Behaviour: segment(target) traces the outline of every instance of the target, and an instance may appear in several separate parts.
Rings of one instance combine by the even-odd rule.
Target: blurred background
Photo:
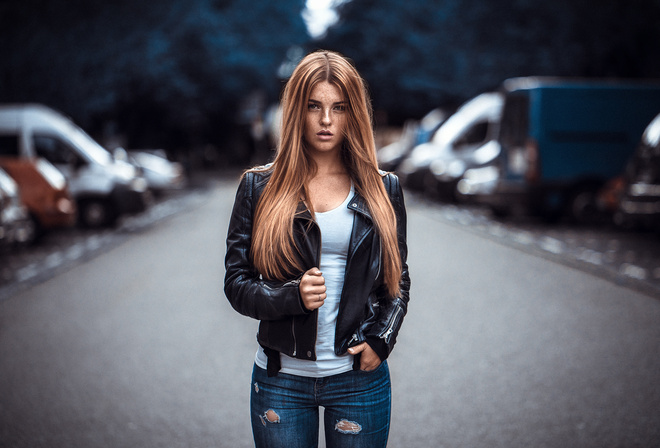
[[[21,186],[23,174],[8,158],[40,156],[63,173],[72,197],[56,203],[55,208],[89,227],[112,224],[122,215],[149,208],[150,194],[185,184],[185,178],[201,171],[245,167],[270,161],[277,139],[278,103],[283,86],[298,61],[308,52],[321,48],[339,51],[353,60],[368,84],[372,97],[379,161],[383,169],[397,171],[405,186],[446,202],[485,203],[497,217],[533,212],[551,221],[568,214],[578,221],[616,221],[621,227],[636,227],[639,215],[660,222],[660,188],[660,175],[656,132],[650,131],[642,153],[632,160],[645,128],[660,110],[660,0],[557,1],[395,0],[163,0],[157,3],[137,1],[6,0],[0,3],[0,43],[5,51],[0,61],[0,102],[3,112],[0,147],[1,168]],[[76,177],[98,178],[107,166],[84,177],[80,168],[109,157],[117,165],[133,165],[135,173],[122,175],[134,198],[110,199]],[[33,228],[3,231],[7,239],[32,241],[46,229],[72,222],[62,217],[53,222],[27,203]],[[49,124],[33,142],[27,128],[48,115],[65,127],[75,123],[86,136],[53,139],[54,125]],[[41,104],[54,111],[17,110],[17,104]],[[509,198],[511,184],[517,189],[515,198]],[[60,152],[69,145],[74,155]],[[17,125],[27,132],[19,138]]]
[[[251,446],[247,413],[248,373],[254,360],[256,322],[236,314],[222,294],[225,235],[241,170],[270,160],[277,140],[278,103],[285,81],[304,54],[319,48],[339,51],[352,59],[371,90],[379,167],[396,172],[406,190],[413,301],[391,364],[395,385],[391,447],[660,447],[660,356],[660,56],[660,0],[159,0],[0,0],[0,389],[0,447],[128,447]]]
[[[623,78],[651,78],[660,76],[660,2],[656,0],[557,1],[397,0],[280,0],[164,0],[157,2],[111,0],[4,0],[0,5],[0,40],[4,54],[0,61],[0,103],[41,102],[69,116],[106,147],[163,148],[174,158],[191,164],[214,163],[245,165],[254,162],[260,147],[260,123],[268,123],[270,107],[277,102],[284,82],[296,61],[309,51],[319,48],[337,50],[352,58],[370,86],[377,127],[402,125],[407,119],[418,119],[437,107],[450,110],[479,93],[497,88],[507,77],[535,75]]]

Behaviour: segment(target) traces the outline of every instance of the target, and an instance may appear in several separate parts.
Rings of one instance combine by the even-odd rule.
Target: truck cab
[[[498,140],[502,150],[494,165],[465,174],[465,181],[458,187],[462,193],[475,196],[478,201],[488,204],[497,215],[509,215],[515,210],[552,219],[567,215],[578,221],[588,221],[597,213],[596,204],[597,192],[607,181],[621,172],[630,158],[645,127],[658,111],[660,104],[660,83],[644,82],[527,77],[510,79],[504,82],[501,89],[505,99]]]

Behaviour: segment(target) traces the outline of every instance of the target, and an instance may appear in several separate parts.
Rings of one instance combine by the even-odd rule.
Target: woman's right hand
[[[308,310],[312,311],[321,307],[324,303],[325,298],[327,297],[325,284],[325,280],[320,270],[316,267],[314,267],[305,272],[299,284],[299,290],[303,304]]]

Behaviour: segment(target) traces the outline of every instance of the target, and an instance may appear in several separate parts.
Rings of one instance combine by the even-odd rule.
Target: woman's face
[[[313,153],[324,153],[339,152],[344,139],[347,117],[347,102],[339,88],[334,85],[324,81],[319,83],[312,89],[306,111],[304,138],[309,151]]]

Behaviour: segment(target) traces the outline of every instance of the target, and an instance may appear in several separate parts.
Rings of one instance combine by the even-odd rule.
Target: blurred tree
[[[353,59],[358,69],[369,84],[375,108],[388,111],[392,114],[397,113],[403,117],[418,114],[420,110],[428,111],[427,104],[438,104],[456,96],[448,82],[452,76],[450,63],[454,50],[450,43],[452,39],[445,31],[452,26],[453,9],[457,6],[451,1],[434,1],[412,0],[405,2],[394,0],[353,0],[341,5],[338,9],[341,18],[338,24],[330,28],[325,38],[316,43],[318,47],[336,50]]]
[[[418,117],[438,106],[453,106],[481,92],[495,88],[507,77],[534,75],[614,77],[660,77],[660,0],[610,0],[603,2],[584,0],[556,0],[552,2],[539,2],[535,0],[412,0],[353,0],[339,6],[340,21],[328,31],[327,36],[315,44],[320,47],[334,49],[352,57],[370,85],[375,108],[388,111],[391,120],[396,122],[412,116]]]
[[[280,88],[276,72],[289,46],[304,44],[309,37],[300,13],[305,0],[162,0],[157,3],[131,0],[5,0],[0,3],[0,45],[7,50],[0,60],[0,102],[43,102],[70,115],[84,126],[100,130],[100,122],[114,120],[120,130],[129,133],[129,144],[171,145],[192,143],[187,136],[198,135],[193,139],[222,138],[215,131],[234,118],[240,100],[255,90],[261,90],[268,100],[277,100]]]
[[[237,126],[236,117],[240,111],[251,111],[278,98],[282,76],[301,55],[293,47],[337,49],[353,59],[369,84],[375,108],[395,123],[423,115],[437,106],[452,107],[485,90],[495,89],[507,77],[535,75],[638,77],[660,77],[660,0],[556,0],[550,3],[531,0],[350,0],[339,5],[340,20],[322,40],[310,42],[301,14],[306,0],[161,0],[157,3],[134,0],[1,0],[0,9],[0,102],[42,102],[65,112],[90,131],[99,133],[107,122],[128,136],[127,146],[189,147],[209,142],[222,147],[230,130],[241,129],[245,135],[250,114],[241,114],[242,126]],[[243,157],[240,148],[226,156],[232,161]]]

